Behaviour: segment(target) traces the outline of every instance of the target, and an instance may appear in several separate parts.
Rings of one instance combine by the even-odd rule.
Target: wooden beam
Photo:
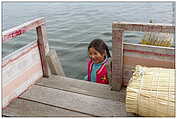
[[[46,58],[49,66],[52,74],[63,76],[65,76],[61,63],[59,58],[57,54],[55,49],[50,49],[50,50],[47,55]]]
[[[49,51],[49,47],[48,42],[47,33],[46,24],[42,24],[44,25],[41,25],[41,29],[42,27],[41,31],[42,29],[44,43],[45,52],[46,56]]]
[[[49,73],[47,63],[46,56],[45,47],[45,43],[44,43],[46,39],[45,40],[46,36],[45,38],[46,35],[44,31],[44,29],[45,31],[44,26],[39,26],[36,28],[37,34],[37,39],[39,50],[41,61],[43,72],[43,76],[45,77],[49,77]]]
[[[149,32],[156,32],[171,33],[175,33],[175,26],[174,26],[171,24],[161,24],[145,23],[137,23],[121,22],[113,22],[113,30],[120,29],[121,29],[125,31],[134,31]]]
[[[36,41],[34,41],[30,43],[17,50],[10,54],[4,57],[3,56],[1,67],[2,68],[6,67],[7,65],[17,60],[28,53],[33,49],[36,47],[38,47]]]
[[[113,54],[112,61],[113,64],[112,69],[112,90],[118,90],[118,92],[121,88],[123,81],[122,75],[123,61],[123,38],[122,40],[123,36],[123,30],[119,29],[115,30],[113,28],[112,35],[112,56]]]
[[[175,48],[171,47],[167,47],[155,46],[149,45],[137,44],[127,43],[123,43],[124,47],[123,45],[124,49],[123,47],[124,53],[124,55],[128,53],[131,55],[135,55],[137,54],[141,55],[145,55],[149,57],[149,56],[151,57],[152,56],[156,56],[158,58],[159,56],[159,60],[162,60],[166,58],[169,58],[174,60],[175,56]]]
[[[15,27],[3,32],[2,35],[2,42],[4,42],[16,37],[17,36],[18,36],[26,32],[39,26],[45,23],[44,18],[37,18],[37,19],[30,21],[16,27]]]

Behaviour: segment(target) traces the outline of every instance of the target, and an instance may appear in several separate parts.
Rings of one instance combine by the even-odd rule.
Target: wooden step
[[[48,78],[43,78],[37,81],[35,85],[34,85],[28,90],[18,98],[10,103],[7,108],[3,109],[3,116],[30,116],[34,117],[48,116],[71,117],[84,117],[93,116],[95,117],[100,116],[105,117],[122,116],[120,117],[129,116],[137,116],[130,113],[126,113],[125,108],[124,100],[125,96],[125,89],[119,92],[115,91],[111,91],[109,85],[95,83],[81,80],[64,77],[56,75],[53,75]]]
[[[89,96],[71,92],[60,90],[46,87],[35,85],[34,86],[20,97],[20,98],[33,101],[38,102],[45,104],[51,105],[56,107],[60,107],[66,109],[72,110],[73,111],[95,116],[106,116],[104,117],[113,116],[132,116],[125,112],[125,105],[122,103],[118,101],[114,101],[109,99],[105,99],[96,97]]]
[[[20,98],[17,99],[12,101],[9,106],[4,109],[3,110],[3,116],[7,116],[24,117],[54,117],[58,116],[63,117],[88,117],[92,115],[87,115],[82,113],[76,112],[66,109],[60,108],[46,104],[41,103],[29,100],[25,100]]]
[[[100,84],[92,82],[81,80],[65,77],[60,76],[56,75],[53,75],[49,78],[43,78],[43,79],[38,81],[36,84],[42,86],[53,88],[59,89],[61,90],[73,92],[86,95],[97,97],[108,99],[110,99],[116,101],[120,101],[124,103],[125,101],[125,89],[122,89],[122,90],[118,92],[119,91],[111,91],[110,88],[112,88],[108,85],[104,84]]]

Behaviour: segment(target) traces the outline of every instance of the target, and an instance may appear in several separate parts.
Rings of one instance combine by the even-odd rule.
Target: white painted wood
[[[174,62],[175,58],[175,48],[169,47],[164,47],[154,46],[146,45],[136,44],[128,43],[124,43],[124,56],[130,56],[143,58],[156,60],[163,61]]]
[[[4,61],[3,59],[2,67],[3,65],[2,70],[2,75],[3,87],[7,85],[11,81],[15,80],[18,76],[23,74],[23,72],[29,69],[33,66],[39,63],[40,63],[40,59],[39,52],[37,47],[37,43],[35,42],[33,42],[33,43],[27,46],[25,46],[20,49],[16,52],[15,52],[9,56],[5,57]]]
[[[9,59],[13,59],[14,58],[18,56],[16,55],[24,52],[28,52],[26,50],[31,47],[35,47],[37,45],[37,41],[34,41],[16,50],[8,55],[4,57],[3,56],[2,62],[2,66],[7,62],[8,62]]]
[[[5,41],[7,41],[13,38],[26,32],[39,26],[45,23],[43,16],[42,18],[38,18],[34,20],[30,21],[16,27],[15,27],[3,32],[2,35],[2,39],[3,43]]]
[[[25,90],[37,80],[42,77],[42,69],[41,64],[38,47],[36,42],[34,42],[29,45],[23,47],[17,51],[6,57],[5,58],[3,61],[2,66],[2,87],[3,91],[2,93],[3,103],[3,107],[7,106],[11,100],[15,98],[21,94]]]

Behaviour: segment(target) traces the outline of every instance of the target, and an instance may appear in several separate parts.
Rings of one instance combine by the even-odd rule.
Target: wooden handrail
[[[2,42],[4,42],[16,37],[17,36],[18,36],[30,30],[42,25],[43,24],[45,24],[45,21],[43,17],[42,18],[38,18],[34,20],[30,21],[16,27],[14,27],[6,31],[2,32]]]
[[[33,29],[36,31],[37,40],[35,39],[29,43],[22,47],[16,50],[3,58],[1,66],[2,70],[2,89],[3,87],[2,96],[3,99],[2,106],[4,108],[14,99],[18,96],[20,95],[39,79],[42,77],[49,77],[48,64],[47,65],[46,55],[49,50],[47,35],[46,28],[45,19],[43,18],[39,18],[34,20],[33,20],[13,28],[2,33],[2,40],[3,44],[4,42],[14,38],[23,34],[24,33],[29,31]]]
[[[149,32],[155,32],[170,33],[174,33],[175,31],[175,26],[171,24],[163,24],[147,23],[137,23],[121,22],[113,22],[112,26],[113,30],[120,29],[126,31],[134,31]]]
[[[17,36],[21,35],[26,32],[31,30],[34,29],[37,31],[37,41],[40,55],[41,61],[43,72],[43,76],[47,77],[49,76],[47,64],[46,57],[45,57],[47,53],[49,50],[47,38],[45,23],[45,20],[43,16],[42,18],[38,18],[34,20],[30,21],[16,27],[14,27],[8,30],[3,32],[2,35],[2,42],[4,42],[14,38]]]
[[[123,45],[123,50],[129,52],[137,53],[147,55],[145,54],[160,56],[173,57],[174,59],[175,55],[175,48],[171,47],[160,47],[149,45],[138,44],[128,43],[123,43],[124,47]],[[165,50],[166,51],[170,52],[170,54],[166,54]],[[139,50],[140,48],[143,49],[145,49],[140,51],[141,50]],[[157,50],[153,50],[153,51],[151,50],[155,48]],[[147,49],[152,49],[149,51],[147,51]],[[138,47],[139,49],[137,49]]]
[[[170,24],[162,24],[144,23],[138,23],[120,22],[113,22],[112,25],[112,61],[112,90],[120,90],[123,84],[123,51],[125,51],[126,51],[126,49],[124,50],[123,45],[123,35],[124,31],[130,31],[147,32],[154,32],[171,33],[175,33],[175,26],[174,26]],[[145,53],[152,54],[157,54],[162,56],[165,54],[160,54],[146,51]],[[140,52],[136,50],[136,52],[143,53],[141,52]],[[135,52],[135,50],[131,51],[134,52]],[[173,54],[172,57],[174,57]]]

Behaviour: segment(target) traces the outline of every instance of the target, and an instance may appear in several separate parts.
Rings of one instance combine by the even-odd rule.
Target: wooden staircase
[[[16,99],[11,102],[3,111],[3,116],[13,116],[20,117],[18,116],[43,117],[50,117],[48,116],[59,117],[109,117],[120,116],[118,117],[136,116],[126,112],[125,107],[125,89],[123,89],[119,92],[115,91],[111,91],[109,85],[100,84],[81,80],[69,78],[57,75],[53,75],[48,78],[43,78],[37,81],[35,85],[32,85],[29,89]]]

